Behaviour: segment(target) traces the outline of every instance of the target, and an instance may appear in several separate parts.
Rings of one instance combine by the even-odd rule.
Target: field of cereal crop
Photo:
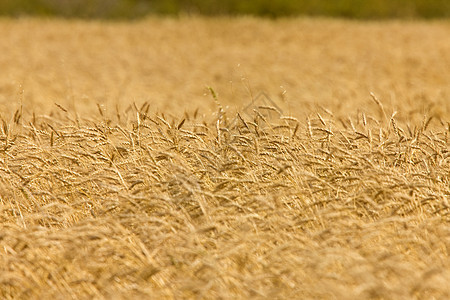
[[[450,263],[450,23],[446,21],[348,21],[328,19],[188,18],[152,18],[130,22],[78,21],[33,19],[0,19],[0,297],[4,299],[111,299],[235,298],[449,299]]]

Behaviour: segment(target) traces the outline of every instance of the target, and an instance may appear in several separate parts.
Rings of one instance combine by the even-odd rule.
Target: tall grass
[[[169,117],[162,113],[150,113],[147,102],[108,117],[100,106],[98,117],[80,118],[59,104],[51,116],[23,117],[19,109],[11,122],[3,120],[0,132],[0,169],[1,255],[0,294],[2,298],[126,298],[130,297],[201,298],[333,298],[405,298],[450,297],[446,284],[449,280],[448,237],[450,181],[449,123],[425,117],[421,123],[405,125],[396,120],[395,114],[373,95],[378,110],[373,115],[350,112],[347,119],[337,119],[329,109],[312,115],[305,121],[282,115],[273,107],[255,105],[249,113],[230,114],[219,105],[216,114],[202,117],[197,111]]]
[[[260,299],[447,299],[449,278],[450,114],[449,94],[450,58],[447,22],[355,22],[338,20],[288,19],[274,21],[251,18],[212,18],[150,19],[140,22],[92,22],[20,18],[0,20],[0,181],[0,299],[181,299],[185,298]]]

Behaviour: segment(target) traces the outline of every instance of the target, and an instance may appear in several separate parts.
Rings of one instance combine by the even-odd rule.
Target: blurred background
[[[450,0],[444,0],[313,0],[254,0],[250,1],[232,0],[0,0],[0,15],[13,17],[30,16],[84,18],[111,19],[132,19],[141,18],[150,15],[169,15],[198,14],[210,16],[225,15],[250,15],[274,17],[297,16],[311,16],[340,17],[356,19],[390,19],[394,18],[407,19],[425,19],[446,18],[450,17]]]

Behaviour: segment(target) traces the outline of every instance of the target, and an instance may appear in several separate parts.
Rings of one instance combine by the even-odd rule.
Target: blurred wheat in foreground
[[[232,114],[220,108],[217,114],[202,117],[196,112],[172,117],[149,112],[149,105],[134,106],[109,118],[100,110],[98,117],[82,119],[60,105],[58,113],[48,116],[24,117],[19,109],[11,121],[3,119],[0,132],[0,298],[7,299],[168,298],[232,299],[239,298],[443,299],[449,298],[450,266],[449,256],[450,240],[450,178],[449,123],[425,117],[421,123],[409,124],[399,121],[373,97],[381,109],[378,117],[352,112],[347,119],[336,118],[330,111],[301,120],[279,114],[275,107],[255,107],[251,114]]]

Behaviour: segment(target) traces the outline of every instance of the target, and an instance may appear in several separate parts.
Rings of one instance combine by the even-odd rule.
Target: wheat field
[[[153,18],[131,22],[109,22],[30,19],[0,19],[0,252],[0,297],[4,299],[446,299],[450,297],[450,260],[450,22],[362,22],[322,19],[292,19],[218,18],[183,17],[176,19]]]

